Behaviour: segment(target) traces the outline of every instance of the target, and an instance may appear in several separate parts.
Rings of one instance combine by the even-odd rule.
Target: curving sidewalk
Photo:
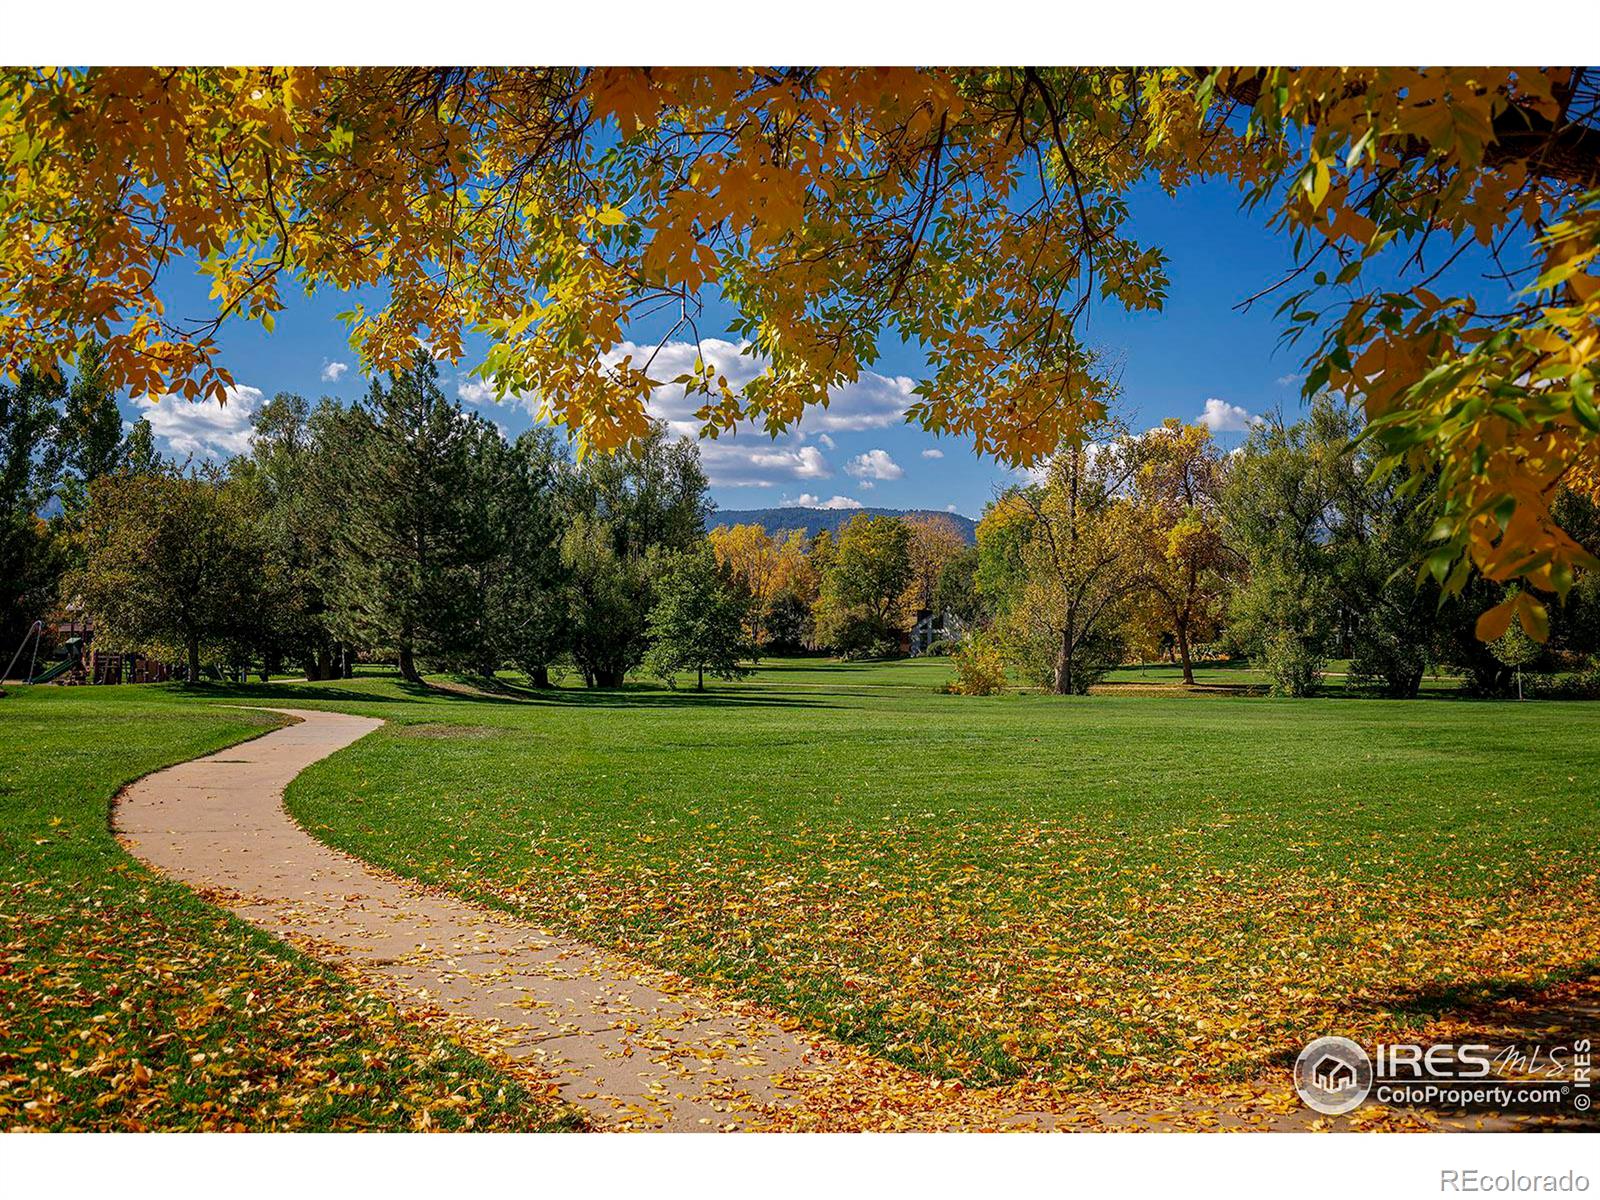
[[[594,950],[432,890],[392,878],[320,843],[289,818],[281,804],[284,788],[300,771],[380,727],[377,719],[327,712],[272,708],[297,722],[229,749],[154,773],[125,789],[115,809],[115,829],[131,852],[156,869],[196,887],[243,918],[316,954],[348,965],[403,1006],[465,1020],[513,1058],[524,1059],[555,1080],[564,1098],[586,1110],[599,1127],[710,1131],[742,1126],[745,1114],[782,1102],[814,1070],[825,1076],[837,1050],[761,1017],[719,1012],[635,979]]]

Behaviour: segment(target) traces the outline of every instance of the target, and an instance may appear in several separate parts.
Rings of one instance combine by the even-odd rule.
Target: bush
[[[1388,698],[1416,698],[1429,663],[1424,649],[1415,645],[1383,644],[1372,638],[1357,643],[1351,658],[1347,680],[1349,690],[1368,692]]]
[[[986,696],[1003,692],[1006,687],[1005,663],[999,647],[990,639],[974,635],[955,645],[950,654],[957,673],[955,678],[945,685],[944,691],[951,694],[974,696]]]
[[[1568,674],[1529,674],[1524,676],[1524,695],[1530,698],[1561,700],[1600,700],[1600,663],[1590,665]]]
[[[1270,635],[1263,643],[1260,664],[1269,678],[1270,690],[1274,696],[1305,697],[1315,694],[1321,682],[1325,660],[1323,652],[1308,640],[1287,630]]]

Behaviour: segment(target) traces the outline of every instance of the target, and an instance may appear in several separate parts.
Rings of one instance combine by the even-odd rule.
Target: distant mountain
[[[790,506],[784,507],[748,510],[716,510],[707,525],[759,524],[770,534],[783,530],[802,530],[809,537],[824,529],[836,531],[857,514],[876,516],[922,516],[946,518],[958,527],[968,544],[975,543],[976,521],[958,513],[922,509],[902,510],[873,507],[849,509],[830,509]]]

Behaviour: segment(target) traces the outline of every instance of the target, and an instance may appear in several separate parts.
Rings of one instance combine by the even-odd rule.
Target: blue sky
[[[1234,306],[1280,277],[1292,263],[1285,240],[1264,230],[1260,216],[1241,213],[1236,190],[1216,181],[1187,188],[1174,197],[1142,187],[1132,201],[1132,232],[1169,255],[1170,290],[1164,311],[1130,315],[1107,303],[1092,309],[1086,329],[1089,342],[1122,364],[1123,414],[1136,429],[1170,418],[1207,419],[1224,445],[1237,445],[1251,416],[1281,407],[1290,416],[1298,409],[1302,347],[1280,345],[1275,296],[1242,313]],[[726,510],[801,504],[947,509],[975,516],[1012,474],[994,461],[978,458],[963,440],[935,438],[898,418],[922,364],[914,347],[886,344],[873,373],[835,397],[828,412],[808,415],[798,430],[775,441],[752,430],[702,445],[715,501]],[[348,297],[333,295],[292,298],[270,335],[255,325],[230,325],[221,334],[223,357],[241,388],[230,406],[125,403],[127,416],[148,415],[160,441],[174,453],[219,457],[247,449],[250,411],[280,390],[352,401],[366,389],[337,313],[351,305]],[[440,365],[446,389],[512,433],[527,427],[531,414],[514,403],[496,403],[468,373],[474,363]],[[205,286],[186,282],[165,294],[172,315],[206,313]],[[664,396],[661,409],[679,430],[693,430],[687,405]],[[718,315],[714,309],[701,324],[702,338],[715,359]],[[669,347],[665,357],[693,361],[691,347]],[[665,330],[642,329],[637,337],[651,345]],[[655,374],[669,379],[676,371],[659,358]],[[720,352],[734,362],[737,348],[724,342]]]

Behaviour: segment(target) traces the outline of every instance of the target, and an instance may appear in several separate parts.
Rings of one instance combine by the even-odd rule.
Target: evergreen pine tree
[[[402,676],[419,681],[418,655],[454,661],[470,644],[481,599],[472,572],[468,504],[474,424],[441,392],[433,359],[419,351],[410,369],[373,382],[370,393],[341,426],[348,440],[337,542],[337,569],[332,588],[336,630],[349,641],[393,650]]]

